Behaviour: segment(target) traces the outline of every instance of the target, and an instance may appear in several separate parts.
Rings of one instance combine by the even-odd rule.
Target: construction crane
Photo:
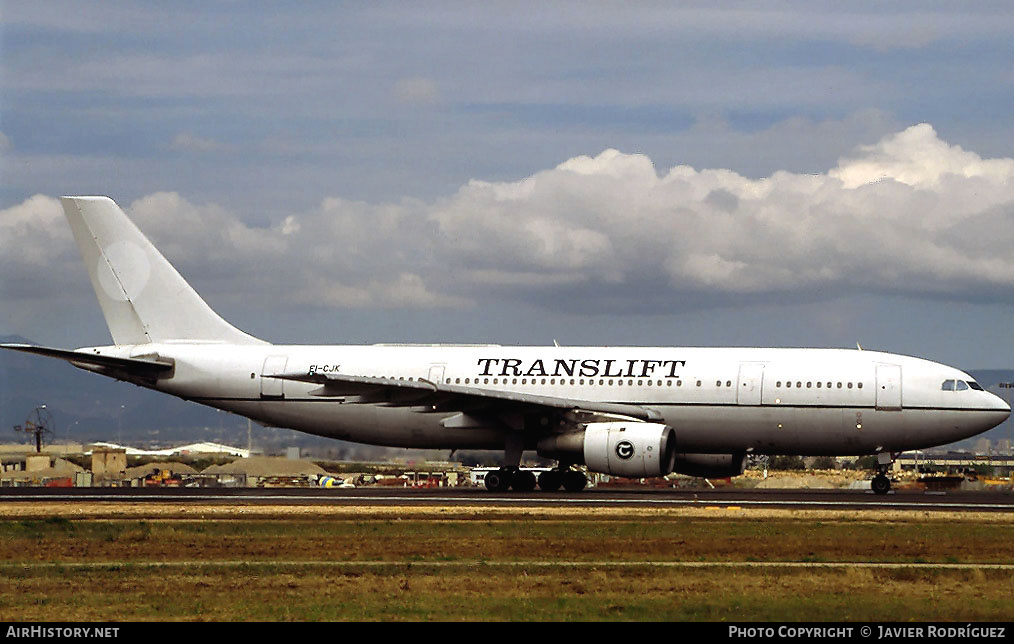
[[[14,431],[19,432],[26,432],[35,436],[36,451],[41,453],[42,449],[44,435],[52,434],[52,416],[44,404],[32,410],[24,425],[14,425]]]

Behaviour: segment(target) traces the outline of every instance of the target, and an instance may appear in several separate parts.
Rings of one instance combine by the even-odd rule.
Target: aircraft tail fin
[[[115,344],[137,344],[175,340],[185,340],[248,344],[264,342],[235,328],[215,313],[115,203],[106,196],[61,197],[63,208],[88,271],[90,279]]]

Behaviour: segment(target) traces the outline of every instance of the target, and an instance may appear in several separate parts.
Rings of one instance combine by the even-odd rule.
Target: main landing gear
[[[485,479],[485,485],[488,490],[495,492],[505,492],[509,489],[518,492],[529,492],[534,491],[537,485],[542,491],[551,492],[557,491],[562,487],[569,492],[580,492],[587,486],[587,478],[583,471],[559,468],[540,473],[537,478],[531,471],[523,471],[515,467],[504,467],[497,470],[493,470],[487,473]]]
[[[881,452],[877,454],[878,460],[878,464],[877,468],[878,472],[871,481],[871,488],[874,493],[878,495],[885,495],[891,490],[891,480],[888,478],[887,473],[897,457],[899,453]]]

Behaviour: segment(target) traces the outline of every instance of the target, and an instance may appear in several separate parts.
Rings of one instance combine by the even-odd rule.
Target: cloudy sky
[[[276,342],[439,342],[795,346],[856,346],[919,355],[969,369],[1014,366],[1014,128],[1014,12],[1008,3],[771,3],[761,8],[741,3],[437,3],[66,3],[5,1],[0,8],[0,331],[63,347],[106,343],[109,337],[55,197],[64,194],[107,194],[118,201],[215,309],[242,329]]]

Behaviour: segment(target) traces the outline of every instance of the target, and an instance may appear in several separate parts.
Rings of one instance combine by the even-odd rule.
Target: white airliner
[[[107,197],[68,197],[61,200],[115,344],[71,350],[11,344],[1,347],[63,359],[78,367],[248,417],[263,424],[369,444],[419,448],[504,450],[506,466],[485,477],[490,490],[580,490],[586,486],[586,474],[572,466],[623,477],[661,477],[673,471],[708,477],[741,475],[748,454],[849,455],[878,454],[879,470],[871,485],[879,495],[889,492],[888,467],[899,452],[948,443],[986,431],[1007,419],[1011,408],[958,369],[921,359],[872,351],[824,349],[608,347],[536,347],[457,345],[292,346],[271,344],[239,331],[216,314],[115,204]],[[518,469],[524,449],[557,459],[560,466],[537,477]]]

